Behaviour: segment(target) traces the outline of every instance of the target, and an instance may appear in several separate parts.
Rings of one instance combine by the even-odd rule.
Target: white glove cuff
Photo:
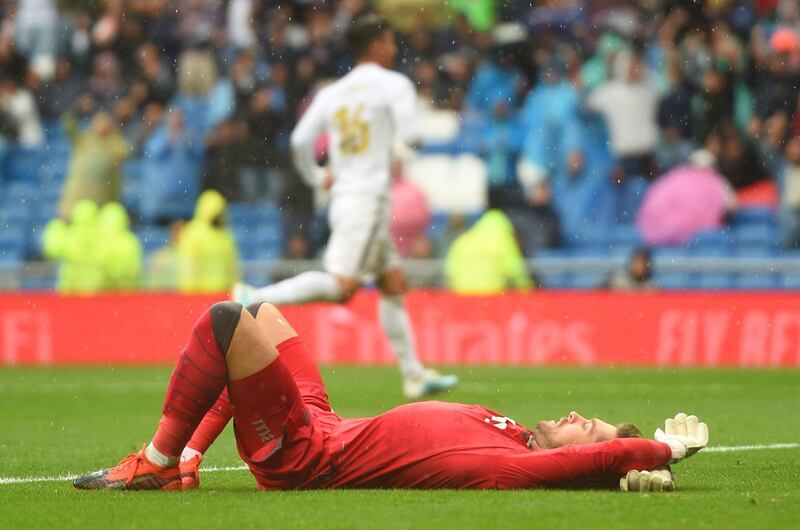
[[[675,463],[687,457],[687,450],[686,446],[682,443],[676,440],[672,439],[667,439],[662,441],[671,447],[672,453],[672,459],[671,463]]]

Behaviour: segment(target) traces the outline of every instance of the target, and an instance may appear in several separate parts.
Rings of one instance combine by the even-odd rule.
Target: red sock
[[[225,428],[233,414],[226,388],[220,395],[218,399],[205,415],[195,431],[186,446],[203,454],[204,454]]]
[[[175,457],[179,456],[206,413],[218,398],[227,384],[227,369],[223,352],[220,351],[213,329],[211,319],[211,310],[207,310],[197,321],[186,345],[179,358],[169,383],[163,408],[163,415],[156,433],[152,441],[155,448],[166,456]]]

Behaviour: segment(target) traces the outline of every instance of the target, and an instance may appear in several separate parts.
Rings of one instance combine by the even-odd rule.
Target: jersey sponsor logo
[[[254,428],[259,436],[260,440],[265,444],[270,442],[275,439],[275,437],[270,430],[263,418],[259,418],[250,422]]]
[[[504,416],[491,416],[491,418],[485,418],[484,422],[492,425],[500,430],[506,430],[509,423],[516,426],[516,422],[512,419]]]

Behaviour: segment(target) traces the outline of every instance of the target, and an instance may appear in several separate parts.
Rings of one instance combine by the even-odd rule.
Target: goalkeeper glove
[[[646,492],[650,491],[657,492],[670,492],[674,490],[674,484],[671,472],[667,469],[658,469],[652,471],[642,470],[644,471],[631,470],[625,476],[620,479],[620,489],[623,491],[633,491]]]
[[[665,443],[670,446],[672,453],[671,463],[676,463],[704,448],[708,443],[708,429],[705,423],[699,421],[695,415],[688,416],[683,413],[678,413],[675,417],[666,419],[664,429],[657,429],[653,437],[658,441]]]

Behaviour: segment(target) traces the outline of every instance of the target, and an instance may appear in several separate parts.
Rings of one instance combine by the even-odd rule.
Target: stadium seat
[[[607,249],[597,246],[590,246],[581,246],[570,249],[570,255],[575,258],[594,259],[601,259],[607,256]]]
[[[649,185],[647,181],[641,177],[630,177],[625,181],[618,205],[617,218],[617,222],[628,223],[633,222],[643,200]]]
[[[58,209],[58,202],[40,202],[35,209],[31,218],[31,221],[36,224],[44,224],[58,217],[59,214]]]
[[[251,285],[259,286],[263,286],[272,283],[272,281],[268,273],[261,268],[259,270],[251,271],[247,271],[243,276],[243,281]]]
[[[731,220],[734,224],[741,225],[751,224],[770,225],[777,225],[777,216],[774,210],[770,208],[760,207],[753,207],[751,208],[745,208],[740,210],[733,215]]]
[[[796,290],[800,290],[800,273],[788,273],[780,275],[779,282],[780,287],[784,289]]]
[[[21,283],[21,288],[25,290],[42,291],[51,291],[55,289],[56,283],[56,277],[34,278],[29,278],[23,277]]]
[[[729,289],[733,287],[734,280],[730,274],[714,271],[712,265],[712,270],[708,270],[692,275],[690,281],[690,287],[695,289],[718,290]],[[694,257],[712,260],[724,260],[730,257],[733,251],[729,246],[694,246],[691,250]]]
[[[690,275],[687,273],[664,273],[656,272],[653,277],[653,281],[658,288],[669,290],[684,290],[690,288]]]
[[[259,223],[275,223],[280,224],[282,215],[279,206],[272,204],[264,204],[256,207],[257,218]]]
[[[27,237],[26,246],[27,244],[26,255],[32,259],[42,259],[43,256],[42,241],[43,234],[47,223],[36,222],[30,226],[27,232]]]
[[[621,263],[626,263],[632,256],[638,247],[639,246],[631,245],[617,244],[608,249],[605,253],[608,257],[613,259]]]
[[[541,265],[547,263],[548,260],[569,258],[570,253],[569,249],[543,249],[536,252],[533,258],[534,268],[533,272],[540,287],[549,288],[565,288],[568,284],[569,280],[564,272],[550,272],[546,273],[540,272]],[[553,270],[551,266],[548,270]]]
[[[734,250],[733,254],[738,257],[745,258],[768,258],[776,256],[778,251],[776,247],[767,245],[739,245]]]
[[[266,224],[268,225],[257,226],[252,232],[251,239],[260,245],[277,244],[283,244],[283,230],[280,225],[274,224]]]
[[[729,290],[733,285],[733,279],[730,274],[722,273],[700,273],[690,280],[689,286],[694,289],[709,290]]]
[[[36,182],[39,177],[39,170],[41,163],[41,155],[39,151],[34,149],[26,149],[19,147],[11,148],[6,161],[5,178],[10,181],[25,182]]]
[[[612,225],[610,232],[610,237],[611,241],[614,245],[641,246],[644,244],[640,233],[637,227],[632,224],[619,224],[617,225]]]
[[[12,262],[20,262],[24,259],[26,247],[26,239],[24,230],[19,228],[5,228],[0,231],[0,261],[7,263]]]
[[[254,254],[254,259],[261,260],[270,261],[279,259],[283,257],[283,248],[281,245],[273,244],[272,245],[262,246],[258,247]]]
[[[778,244],[779,234],[777,228],[769,225],[761,224],[755,225],[743,225],[736,227],[733,233],[735,242],[737,246],[757,246],[774,247]]]
[[[449,222],[449,217],[447,213],[443,212],[434,212],[428,227],[428,236],[435,241],[440,241],[447,233]]]
[[[167,244],[169,237],[169,228],[156,227],[154,226],[141,228],[136,232],[142,244],[143,249],[145,253],[149,253]]]
[[[600,253],[607,251],[612,244],[612,240],[610,232],[611,228],[606,226],[598,225],[583,226],[576,235],[575,240],[570,243],[575,249],[586,248],[591,248]]]
[[[669,269],[669,265],[682,260],[692,254],[688,248],[680,247],[661,247],[653,250],[653,256],[654,282],[660,287],[664,289],[687,289],[691,287],[691,275],[687,272],[674,272]]]
[[[67,161],[59,158],[49,158],[44,162],[40,168],[39,174],[40,182],[46,184],[41,190],[55,190],[60,192],[61,184],[66,177],[67,167]]]
[[[764,289],[769,290],[778,288],[780,284],[777,275],[772,273],[765,273],[761,274],[741,274],[737,276],[736,283],[736,287],[740,289],[751,290],[757,290]]]
[[[258,245],[253,244],[250,240],[246,243],[242,242],[237,242],[238,254],[240,259],[247,261],[257,259],[256,257],[259,249]]]
[[[562,289],[568,286],[567,274],[551,273],[549,274],[537,274],[536,279],[540,288],[555,289]]]
[[[2,198],[4,203],[9,203],[24,204],[24,203],[32,200],[39,188],[36,182],[26,181],[11,181],[6,184]]]
[[[248,204],[232,203],[228,205],[228,215],[232,225],[238,227],[247,227],[256,226],[259,222],[259,215],[255,208]]]
[[[563,283],[563,288],[574,289],[596,289],[600,288],[606,280],[608,276],[607,274],[593,272],[591,273],[569,274],[565,276]]]
[[[14,203],[5,203],[0,208],[0,232],[7,227],[13,227],[24,228],[31,219],[31,208],[27,207],[27,206]]]
[[[726,228],[720,230],[704,231],[697,233],[690,244],[690,248],[695,249],[695,253],[700,254],[704,251],[700,249],[721,248],[731,248],[733,244],[733,237],[731,231]]]

